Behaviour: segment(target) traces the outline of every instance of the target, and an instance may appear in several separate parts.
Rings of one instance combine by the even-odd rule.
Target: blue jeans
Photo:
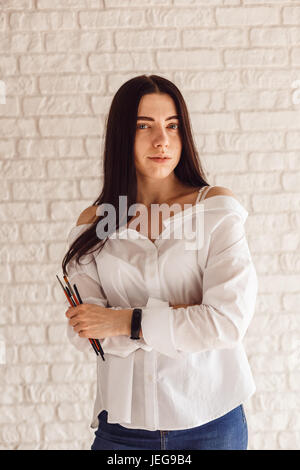
[[[107,423],[107,411],[103,410],[98,416],[99,426],[95,434],[96,436],[90,450],[247,450],[248,440],[248,427],[243,405],[239,405],[228,413],[203,425],[187,429],[181,430],[162,431],[158,430],[154,431],[150,431],[141,429],[129,429],[115,423]]]

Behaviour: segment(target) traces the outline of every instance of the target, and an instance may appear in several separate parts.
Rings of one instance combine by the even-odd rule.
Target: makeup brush
[[[67,298],[70,305],[71,306],[76,306],[76,303],[74,299],[73,299],[67,286],[65,288],[63,285],[58,276],[56,275],[57,278]],[[92,339],[89,338],[89,340],[94,350],[97,355],[99,354],[97,348],[97,347],[92,340]]]

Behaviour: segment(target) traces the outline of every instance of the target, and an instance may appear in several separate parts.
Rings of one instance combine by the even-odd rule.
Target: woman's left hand
[[[69,323],[80,337],[87,338],[104,338],[118,335],[120,333],[116,329],[118,325],[117,316],[116,314],[121,312],[116,310],[110,309],[94,304],[90,304],[82,304],[68,308],[66,315],[69,319]]]

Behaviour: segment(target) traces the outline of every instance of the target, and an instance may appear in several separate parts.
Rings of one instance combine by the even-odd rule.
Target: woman
[[[95,354],[87,338],[99,338],[106,360],[97,355],[98,386],[91,427],[96,429],[92,450],[117,449],[247,449],[248,433],[243,404],[256,390],[242,341],[254,313],[257,290],[257,278],[245,236],[244,224],[248,213],[229,189],[208,185],[193,141],[187,108],[181,93],[171,81],[155,75],[134,77],[123,85],[114,96],[108,117],[104,154],[104,186],[99,198],[82,213],[69,235],[69,250],[62,263],[63,270],[78,287],[84,304],[66,310],[68,336],[73,345],[80,350]],[[127,209],[119,207],[119,196],[127,196]],[[164,205],[162,217],[158,217],[157,206]],[[184,233],[174,236],[184,225]],[[80,256],[90,262],[81,263]],[[189,227],[196,222],[195,231]],[[172,215],[166,211],[172,207]],[[160,162],[157,157],[167,158]]]

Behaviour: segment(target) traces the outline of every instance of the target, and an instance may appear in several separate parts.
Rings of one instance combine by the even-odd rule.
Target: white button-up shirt
[[[242,341],[254,313],[258,286],[256,273],[246,239],[244,225],[248,213],[238,200],[231,196],[219,195],[203,199],[197,198],[196,204],[163,220],[163,231],[154,243],[146,236],[124,225],[109,236],[103,249],[85,256],[81,261],[84,265],[74,265],[74,257],[67,268],[70,282],[76,284],[84,303],[93,303],[110,308],[125,309],[137,307],[142,308],[142,333],[144,339],[134,340],[124,335],[99,339],[105,355],[105,361],[95,353],[88,339],[79,337],[67,321],[67,335],[73,345],[81,351],[86,351],[97,359],[97,391],[91,427],[98,427],[98,414],[104,409],[108,411],[108,423],[120,423],[123,427],[150,430],[180,430],[202,425],[225,414],[250,397],[255,392],[255,385]],[[72,228],[68,238],[69,245],[85,230],[92,224],[83,224]],[[173,309],[169,304],[196,304],[188,307]],[[183,236],[174,235],[185,225]]]

